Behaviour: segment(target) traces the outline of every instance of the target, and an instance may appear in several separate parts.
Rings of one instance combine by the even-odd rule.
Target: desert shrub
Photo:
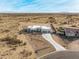
[[[7,37],[6,38],[0,39],[1,42],[5,42],[8,46],[9,44],[11,48],[12,45],[16,46],[18,45],[21,46],[26,45],[26,43],[24,43],[21,41],[15,38]]]
[[[66,35],[65,34],[64,28],[60,27],[57,29],[57,33],[62,35]]]
[[[30,51],[26,51],[25,49],[19,53],[24,57],[27,57],[32,55],[32,52]]]
[[[76,25],[72,25],[71,27],[76,27]]]
[[[14,47],[10,50],[16,50],[16,48]]]
[[[8,44],[14,45],[22,43],[22,41],[12,38],[8,37],[5,38],[0,40],[0,41],[4,42],[4,41]]]
[[[59,27],[58,31],[62,32],[63,31],[65,30],[61,27]]]
[[[49,17],[49,19],[55,19],[53,17]]]
[[[67,22],[63,22],[62,24],[67,24]]]
[[[27,21],[30,21],[32,19],[28,18]]]
[[[7,29],[5,30],[4,31],[4,32],[8,32],[11,31]]]
[[[55,18],[51,17],[48,18],[50,23],[56,23],[56,22]]]

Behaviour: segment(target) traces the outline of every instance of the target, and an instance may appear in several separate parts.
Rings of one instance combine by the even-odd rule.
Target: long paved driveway
[[[56,50],[57,51],[61,51],[66,50],[66,49],[55,41],[52,37],[50,33],[46,33],[48,34],[42,34],[42,37],[52,45]]]

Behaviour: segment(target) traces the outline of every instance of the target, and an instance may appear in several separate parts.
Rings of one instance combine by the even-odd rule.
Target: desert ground
[[[73,14],[57,13],[59,14],[55,13],[47,14],[48,13],[44,14],[38,13],[34,14],[18,13],[1,13],[0,16],[0,59],[37,59],[37,57],[39,57],[43,55],[48,53],[56,51],[55,50],[55,48],[51,46],[51,44],[44,40],[44,38],[40,35],[42,34],[35,34],[37,33],[33,34],[23,33],[20,34],[19,32],[21,31],[22,27],[22,26],[32,24],[32,23],[37,24],[51,24],[49,23],[53,24],[57,32],[60,26],[73,26],[78,27],[79,25],[79,14]],[[72,50],[79,50],[79,43],[78,38],[74,38],[74,40],[72,39],[67,39],[55,34],[56,35],[53,35],[54,40],[58,43],[60,44],[67,49]]]

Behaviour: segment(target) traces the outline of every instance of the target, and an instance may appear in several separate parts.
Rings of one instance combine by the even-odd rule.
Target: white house
[[[48,26],[40,25],[42,26],[38,25],[32,25],[27,27],[27,32],[35,32],[48,33],[52,33],[53,32],[51,27],[49,26]]]

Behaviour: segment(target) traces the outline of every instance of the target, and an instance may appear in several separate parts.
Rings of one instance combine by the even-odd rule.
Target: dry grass
[[[9,14],[11,15],[8,15],[8,18],[6,14],[0,14],[1,18],[0,16],[0,56],[2,59],[8,58],[9,59],[9,57],[10,55],[10,59],[15,58],[13,59],[32,59],[36,58],[35,52],[33,46],[33,45],[37,47],[38,48],[39,46],[39,49],[46,47],[46,46],[47,45],[47,47],[49,46],[50,47],[43,50],[40,50],[38,53],[39,55],[44,54],[49,52],[47,51],[54,51],[54,48],[50,48],[51,46],[49,45],[48,44],[48,42],[43,41],[40,39],[44,39],[38,36],[36,38],[35,34],[33,37],[33,35],[31,36],[28,34],[27,33],[25,37],[27,38],[25,38],[20,36],[22,34],[19,34],[19,29],[21,21],[22,23],[26,23],[26,25],[33,23],[39,24],[38,23],[44,24],[51,23],[55,25],[61,26],[62,25],[66,25],[79,24],[79,16],[75,15],[71,16],[59,14],[39,14],[33,15],[35,14],[28,15],[24,14],[20,15],[22,14],[16,15],[18,14],[13,15]],[[60,43],[61,45],[66,46],[65,42],[59,38],[55,36],[53,37],[57,40],[56,41]],[[1,55],[5,55],[5,53],[8,54],[7,56],[1,56]],[[17,37],[18,35],[19,37],[19,39],[17,39]],[[17,57],[20,55],[20,58]],[[23,56],[27,56],[24,58],[23,57]],[[17,46],[16,48],[13,46]],[[32,42],[27,41],[29,40]],[[41,45],[40,43],[41,41]],[[44,44],[46,44],[45,46]],[[8,46],[10,47],[7,47]],[[7,51],[9,52],[6,52]],[[13,52],[14,51],[16,52]]]

